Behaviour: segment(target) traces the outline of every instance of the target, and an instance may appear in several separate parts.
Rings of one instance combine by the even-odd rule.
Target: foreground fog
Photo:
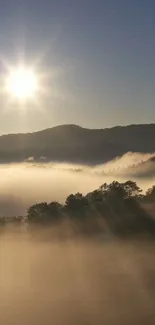
[[[8,215],[6,216],[25,214],[27,207],[36,202],[57,200],[63,202],[67,196],[71,193],[79,192],[86,193],[98,187],[105,182],[109,183],[114,180],[123,181],[130,179],[136,180],[138,184],[144,191],[155,183],[155,163],[151,162],[143,163],[153,156],[148,154],[142,155],[143,154],[128,153],[122,157],[106,164],[94,167],[77,165],[53,163],[47,163],[37,164],[31,159],[27,162],[19,164],[0,165],[0,173],[1,177],[0,186],[0,215]]]
[[[105,243],[102,239],[86,240],[51,241],[47,234],[45,242],[40,233],[32,238],[24,229],[23,232],[9,232],[1,233],[0,240],[0,314],[1,324],[6,325],[10,324],[15,325],[35,325],[50,324],[61,325],[82,325],[86,324],[107,325],[118,325],[131,324],[135,325],[154,324],[155,320],[154,304],[155,294],[155,265],[154,260],[155,254],[154,243],[124,243],[111,240]]]

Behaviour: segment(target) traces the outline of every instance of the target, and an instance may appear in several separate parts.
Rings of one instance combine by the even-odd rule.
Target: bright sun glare
[[[33,71],[25,68],[19,68],[19,69],[11,71],[11,72],[7,80],[7,90],[8,90],[10,94],[19,99],[26,99],[31,97],[34,96],[37,90],[38,83],[37,81],[37,77]]]

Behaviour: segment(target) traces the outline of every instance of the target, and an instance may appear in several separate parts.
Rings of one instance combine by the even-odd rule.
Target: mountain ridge
[[[40,157],[45,157],[45,161],[52,161],[91,164],[90,165],[100,164],[108,161],[129,152],[154,153],[155,151],[155,124],[151,123],[152,124],[134,124],[126,126],[116,126],[111,128],[99,129],[90,129],[79,126],[75,124],[71,124],[57,125],[57,126],[39,131],[28,133],[9,134],[0,136],[0,163],[15,162],[19,162],[27,160],[30,157],[34,157],[34,161],[40,161]]]
[[[90,128],[82,126],[75,124],[60,124],[50,127],[43,129],[42,129],[35,131],[30,132],[26,132],[10,133],[0,134],[0,137],[4,136],[13,135],[24,135],[38,133],[54,129],[58,129],[62,127],[73,127],[73,128],[95,131],[102,131],[118,129],[123,129],[133,127],[137,127],[154,126],[155,128],[155,123],[144,123],[142,124],[135,124],[119,125],[103,128]]]

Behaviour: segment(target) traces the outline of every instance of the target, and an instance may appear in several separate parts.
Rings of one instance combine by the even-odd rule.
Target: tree
[[[100,188],[96,190],[94,190],[94,191],[87,194],[86,197],[89,203],[91,204],[102,203],[103,201],[103,194],[101,188]]]
[[[155,186],[152,186],[152,188],[149,188],[146,193],[146,200],[153,201],[155,201]]]
[[[75,224],[75,231],[84,231],[85,233],[89,231],[93,232],[103,230],[119,236],[125,236],[129,234],[131,235],[141,233],[155,233],[155,222],[142,207],[139,201],[142,191],[135,182],[127,180],[129,181],[122,183],[115,181],[109,184],[105,183],[97,189],[89,193],[85,196],[80,193],[71,194],[66,198],[65,205],[62,205],[55,201],[48,204],[44,202],[33,205],[28,209],[27,221],[44,223],[56,221],[66,215],[73,220],[73,228]],[[155,199],[155,186],[154,186],[146,192],[146,197],[153,199]]]
[[[28,209],[27,213],[27,217],[28,221],[36,222],[38,221],[42,222],[47,219],[46,218],[48,213],[48,204],[45,202],[41,202],[43,203],[40,203],[33,205]]]
[[[76,193],[75,195],[72,194],[68,196],[65,202],[65,207],[69,215],[74,216],[80,216],[82,217],[85,213],[87,209],[88,205],[88,201],[87,198],[80,193]]]
[[[62,205],[59,203],[55,201],[54,201],[48,204],[48,219],[51,221],[57,221],[62,217],[62,213],[63,205]]]
[[[105,183],[99,188],[103,191],[102,192],[103,195],[106,199],[115,200],[117,199],[122,200],[126,198],[126,191],[122,183],[116,182],[118,181],[113,181],[113,182],[109,184]]]
[[[97,213],[97,214],[103,216],[105,214],[106,210],[106,203],[105,198],[104,196],[101,188],[98,189],[94,191],[87,194],[86,197],[88,201],[89,207],[89,209],[92,216],[93,212],[96,216],[96,211]]]
[[[137,198],[139,198],[141,191],[135,182],[129,181],[124,183],[120,183],[115,181],[107,185],[106,183],[101,186],[102,191],[105,198],[105,201],[107,205],[107,211],[108,216],[107,221],[109,224],[109,228],[115,233],[121,235],[129,233],[127,232],[132,232],[136,230],[136,228],[138,232],[138,225],[136,216],[143,212],[138,202]],[[143,214],[144,216],[144,211]]]
[[[40,203],[32,206],[28,209],[28,213],[27,217],[29,221],[38,222],[48,222],[55,221],[59,219],[61,215],[62,205],[55,201],[48,204],[45,202]]]
[[[139,188],[136,182],[128,180],[128,182],[127,180],[124,184],[123,182],[122,185],[126,193],[126,198],[130,198],[132,197],[137,199],[141,197],[142,190]]]
[[[103,195],[108,195],[115,196],[120,199],[127,199],[133,197],[133,198],[137,198],[141,195],[140,194],[142,191],[135,182],[129,180],[123,183],[120,183],[116,181],[111,182],[113,183],[108,184],[106,183],[101,186],[102,191]]]

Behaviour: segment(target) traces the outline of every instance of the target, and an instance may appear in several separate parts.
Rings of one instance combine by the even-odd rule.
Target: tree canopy
[[[109,184],[105,183],[95,190],[90,192],[85,195],[81,193],[70,194],[65,200],[64,204],[54,201],[36,203],[28,208],[26,217],[2,218],[0,220],[0,224],[3,225],[11,221],[17,223],[27,220],[28,224],[57,224],[58,222],[62,222],[69,219],[73,223],[77,225],[81,229],[85,229],[93,231],[99,230],[105,232],[109,232],[116,235],[125,235],[146,232],[155,233],[155,221],[147,212],[142,203],[153,202],[155,203],[155,186],[151,187],[144,196],[141,190],[135,182],[129,180],[123,183],[115,181]]]
[[[30,207],[27,212],[27,218],[28,222],[47,223],[52,222],[56,222],[61,220],[65,220],[66,217],[73,221],[79,222],[81,224],[87,222],[87,224],[93,222],[94,229],[98,221],[102,219],[102,226],[104,223],[104,228],[116,234],[125,234],[146,231],[154,231],[155,227],[155,223],[154,221],[141,206],[140,201],[143,198],[142,191],[135,182],[130,180],[122,183],[115,181],[109,184],[105,183],[95,190],[84,195],[81,193],[70,194],[66,199],[64,205],[54,201],[49,203],[44,202],[36,204]],[[155,190],[153,189],[146,194],[147,198]]]

